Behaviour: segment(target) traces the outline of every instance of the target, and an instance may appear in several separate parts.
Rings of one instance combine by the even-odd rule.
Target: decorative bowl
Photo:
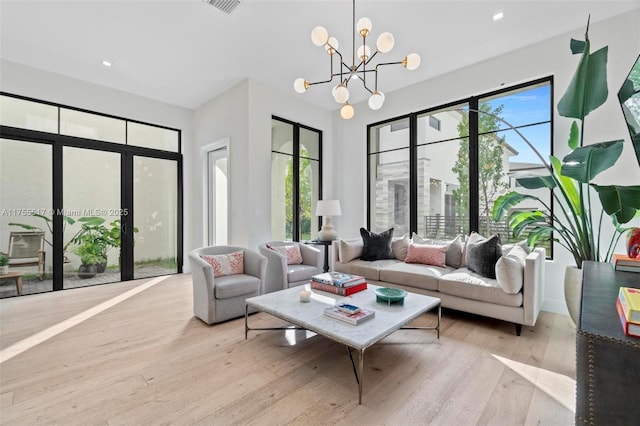
[[[377,303],[378,302],[390,304],[403,304],[405,298],[407,294],[407,292],[403,290],[394,288],[383,288],[375,289],[376,299]]]

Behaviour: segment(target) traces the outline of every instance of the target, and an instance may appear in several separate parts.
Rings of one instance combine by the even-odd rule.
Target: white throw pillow
[[[495,270],[497,282],[504,291],[509,294],[516,294],[520,292],[523,286],[525,261],[527,254],[521,246],[515,245],[508,253],[504,254],[496,263]]]
[[[409,238],[407,233],[401,237],[392,239],[392,250],[394,257],[398,260],[404,261],[407,255],[408,249],[410,242]]]
[[[361,257],[363,250],[364,245],[362,240],[350,242],[344,240],[340,240],[339,251],[339,259],[340,263],[344,264],[350,261]]]

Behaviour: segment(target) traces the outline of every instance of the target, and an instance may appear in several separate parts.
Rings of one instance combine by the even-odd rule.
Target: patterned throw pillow
[[[296,244],[293,245],[279,246],[275,246],[267,245],[267,249],[268,248],[281,254],[285,256],[287,260],[287,264],[291,265],[296,264],[302,264],[303,260],[299,246]]]
[[[238,274],[243,274],[244,270],[243,251],[237,251],[229,254],[213,255],[201,255],[201,258],[211,265],[215,277]]]
[[[414,232],[412,236],[413,243],[419,244],[436,245],[447,245],[448,249],[446,255],[446,265],[456,268],[460,267],[462,265],[463,251],[464,246],[462,240],[462,236],[459,235],[451,241],[445,240],[429,239],[423,238]]]
[[[499,235],[495,234],[487,239],[482,239],[476,242],[471,241],[467,244],[466,255],[467,268],[486,277],[495,279],[496,277],[495,267],[498,260],[502,255],[502,248]]]
[[[445,245],[436,246],[415,244],[409,244],[407,255],[405,259],[405,263],[416,263],[441,267],[446,267],[446,253],[449,246]]]
[[[363,252],[360,258],[366,261],[372,261],[386,259],[394,259],[391,244],[394,228],[391,228],[379,234],[374,233],[363,228],[360,228],[360,232],[363,240]]]

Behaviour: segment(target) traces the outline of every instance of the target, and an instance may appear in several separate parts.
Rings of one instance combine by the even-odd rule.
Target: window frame
[[[549,85],[549,122],[550,130],[549,141],[550,145],[549,150],[551,156],[554,152],[554,76],[547,76],[511,86],[457,100],[425,109],[420,111],[404,114],[373,123],[367,125],[366,140],[366,156],[367,194],[366,218],[367,228],[371,230],[372,222],[372,211],[371,207],[372,195],[371,156],[378,155],[383,151],[371,152],[372,129],[408,118],[409,124],[409,229],[410,236],[418,230],[418,151],[419,147],[417,139],[418,135],[418,119],[432,113],[465,105],[469,110],[469,170],[469,230],[478,232],[479,226],[480,201],[479,188],[479,122],[478,117],[479,105],[484,99],[495,97],[506,93],[519,91],[541,85]],[[514,125],[515,129],[548,122],[544,121],[520,126]],[[553,244],[550,244],[548,258],[553,258]],[[553,216],[554,202],[553,197],[549,198]]]

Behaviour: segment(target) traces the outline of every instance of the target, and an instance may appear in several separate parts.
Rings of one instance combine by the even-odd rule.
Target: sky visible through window
[[[492,110],[502,105],[503,109],[500,117],[515,127],[535,123],[546,122],[543,124],[518,129],[541,153],[548,163],[550,152],[550,115],[552,111],[550,107],[550,93],[551,87],[548,83],[538,87],[492,99],[489,102]],[[520,136],[513,131],[500,132],[500,136],[504,136],[508,144],[517,150],[519,154],[512,160],[520,162],[540,163],[539,159],[531,148],[527,146]],[[505,124],[501,124],[501,128],[505,128]]]

